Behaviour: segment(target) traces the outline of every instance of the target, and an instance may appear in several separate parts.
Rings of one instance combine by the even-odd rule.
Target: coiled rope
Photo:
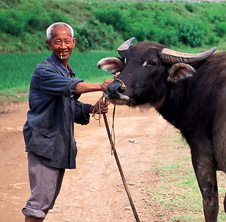
[[[112,132],[110,132],[110,130],[107,118],[106,113],[103,113],[103,116],[105,124],[106,129],[110,143],[111,147],[111,152],[114,156],[119,170],[122,181],[130,203],[136,222],[140,222],[136,209],[134,204],[130,193],[128,187],[120,162],[118,156],[115,146],[115,140],[114,125],[114,121],[115,115],[116,105],[114,105],[112,121]],[[100,99],[97,106],[94,110],[98,110],[99,111],[95,112],[99,114],[99,117],[97,118],[100,122],[101,114],[101,113],[105,106],[101,107],[101,103],[107,105],[108,105],[108,103],[107,99],[103,95]],[[95,117],[95,113],[93,113],[93,117]]]

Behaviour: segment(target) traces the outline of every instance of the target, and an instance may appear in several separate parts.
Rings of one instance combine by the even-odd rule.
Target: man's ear
[[[169,75],[167,81],[176,82],[180,81],[182,79],[188,78],[193,76],[195,73],[195,69],[191,66],[187,64],[183,63],[177,63],[175,64],[171,67],[169,71]]]
[[[108,57],[101,59],[97,64],[98,68],[109,72],[113,74],[117,73],[122,71],[124,67],[124,63],[120,58],[116,57]]]
[[[74,48],[77,41],[77,39],[75,38],[72,39],[73,43],[73,48]]]
[[[50,50],[51,48],[51,41],[47,39],[46,42],[49,47]]]

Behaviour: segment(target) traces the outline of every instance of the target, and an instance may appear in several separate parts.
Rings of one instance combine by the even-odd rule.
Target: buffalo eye
[[[153,60],[151,61],[147,61],[149,62],[145,61],[143,65],[145,67],[152,67],[157,65],[157,62]]]

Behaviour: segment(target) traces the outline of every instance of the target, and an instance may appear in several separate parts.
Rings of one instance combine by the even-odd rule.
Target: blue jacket
[[[52,54],[48,59],[38,64],[32,76],[30,85],[29,98],[29,105],[30,109],[27,114],[27,120],[24,126],[23,131],[27,152],[31,152],[40,157],[41,161],[48,166],[58,168],[75,168],[76,166],[75,160],[77,152],[76,143],[74,137],[74,123],[85,124],[89,124],[89,112],[90,104],[85,104],[78,101],[79,96],[74,93],[75,92],[76,84],[82,81],[81,79],[68,77],[69,73],[74,76],[74,72],[70,66],[68,66],[69,71],[60,63],[56,57]]]

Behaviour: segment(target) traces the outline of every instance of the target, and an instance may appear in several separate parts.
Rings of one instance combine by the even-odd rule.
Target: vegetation
[[[49,57],[51,52],[46,51],[41,53],[23,53],[11,54],[9,53],[0,55],[0,64],[1,62],[0,71],[1,82],[0,87],[0,94],[7,93],[7,95],[10,91],[14,91],[15,93],[20,92],[28,91],[31,76],[37,64],[42,61]],[[88,53],[80,52],[73,52],[70,58],[70,63],[74,69],[76,73],[76,77],[84,79],[86,81],[93,82],[97,82],[102,81],[107,78],[111,78],[111,74],[108,73],[101,70],[97,69],[97,63],[101,58],[114,55],[115,52],[105,51],[93,51]]]
[[[58,21],[65,21],[73,26],[77,40],[77,50],[81,51],[94,50],[113,50],[123,41],[133,36],[139,41],[148,40],[156,41],[169,46],[179,47],[183,46],[198,47],[203,47],[212,45],[225,47],[226,27],[226,2],[218,3],[204,2],[200,3],[178,2],[128,1],[87,1],[63,0],[65,1],[54,0],[50,1],[46,0],[2,0],[0,4],[0,37],[1,41],[0,48],[0,52],[4,53],[15,52],[37,52],[46,50],[45,38],[45,29],[52,23]]]
[[[117,47],[127,39],[133,36],[139,41],[148,40],[156,41],[173,49],[190,52],[198,52],[216,45],[218,51],[226,49],[226,3],[213,3],[207,2],[199,3],[177,2],[127,1],[105,1],[101,0],[91,1],[83,0],[79,1],[73,0],[42,0],[38,1],[34,0],[1,0],[0,5],[0,77],[1,82],[0,87],[0,93],[28,91],[30,79],[34,69],[39,62],[47,58],[51,54],[47,49],[45,31],[48,26],[54,22],[63,21],[72,25],[77,39],[76,52],[72,54],[70,61],[78,76],[90,82],[103,80],[108,74],[95,68],[97,61],[101,58],[107,56],[117,55]]]
[[[133,36],[139,41],[150,40],[159,42],[177,50],[195,52],[215,46],[220,50],[224,50],[226,46],[226,2],[216,3],[205,2],[201,3],[171,2],[161,2],[105,1],[45,0],[1,0],[0,5],[0,103],[8,98],[17,100],[21,98],[27,100],[27,94],[32,73],[38,63],[47,58],[50,54],[45,43],[45,30],[52,23],[58,21],[65,21],[73,26],[77,39],[76,50],[70,58],[70,63],[75,70],[76,76],[90,82],[101,81],[111,76],[106,72],[97,69],[96,64],[99,59],[108,56],[117,55],[116,48],[125,40]],[[200,192],[191,165],[189,149],[185,147],[183,143],[179,143],[179,138],[175,137],[160,144],[168,154],[169,158],[161,161],[161,152],[158,159],[154,160],[152,166],[159,166],[152,169],[159,177],[158,191],[153,197],[154,202],[163,208],[177,213],[173,215],[162,214],[162,221],[199,221],[203,220],[202,206]],[[223,206],[221,205],[219,221],[225,221],[226,217],[223,213]],[[171,148],[171,143],[178,143],[177,156]],[[219,181],[219,187],[223,186],[222,174],[218,173]],[[151,183],[148,192],[153,195],[152,191],[155,187]],[[221,204],[223,197],[223,189],[220,189]]]
[[[157,212],[154,211],[150,205],[150,214],[158,216],[159,221],[183,221],[185,222],[204,221],[204,219],[201,192],[200,192],[191,161],[191,156],[189,147],[182,138],[180,133],[175,133],[173,136],[169,137],[169,130],[162,134],[162,139],[157,142],[158,150],[154,159],[150,160],[150,173],[152,176],[154,171],[155,179],[147,189],[147,190],[150,195],[150,199],[149,201],[157,206],[161,209]],[[219,193],[219,203],[220,207],[219,212],[218,221],[222,222],[226,220],[223,203],[225,192],[225,174],[222,172],[217,172],[218,187]],[[159,214],[160,210],[161,214]]]

